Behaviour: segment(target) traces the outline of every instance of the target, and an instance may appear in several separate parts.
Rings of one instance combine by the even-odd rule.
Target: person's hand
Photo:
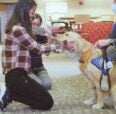
[[[116,0],[112,0],[113,3],[116,3]]]
[[[63,43],[63,48],[68,50],[72,52],[75,51],[74,46],[74,41],[70,41],[64,40]]]
[[[55,45],[58,47],[55,49],[64,49],[65,50],[66,49],[70,51],[70,52],[74,52],[75,51],[74,46],[74,41],[70,41],[64,40],[65,41],[61,41],[55,42]]]
[[[50,55],[50,52],[46,52],[45,55],[48,56]]]
[[[110,45],[111,39],[101,39],[103,40],[99,40],[95,43],[95,47],[101,48],[106,46]]]

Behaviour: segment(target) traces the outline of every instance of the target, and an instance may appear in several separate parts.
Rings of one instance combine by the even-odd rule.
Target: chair
[[[82,30],[82,24],[90,21],[90,15],[88,14],[77,14],[79,15],[75,15],[74,18],[75,24],[73,25],[72,26],[73,31],[74,29],[78,29],[76,31],[80,33]]]
[[[90,15],[88,14],[79,14],[74,16],[75,23],[79,24],[77,23],[83,23],[91,21],[90,20]]]
[[[116,15],[114,14],[105,14],[101,15],[101,21],[108,21],[115,22],[116,20]]]
[[[68,23],[63,21],[55,21],[51,23],[52,25],[52,29],[53,33],[59,33],[63,34],[64,33],[70,29],[68,26]],[[54,27],[55,23],[57,26],[59,23],[59,27],[56,28],[58,29],[54,29],[57,27]],[[60,26],[63,24],[65,26]]]

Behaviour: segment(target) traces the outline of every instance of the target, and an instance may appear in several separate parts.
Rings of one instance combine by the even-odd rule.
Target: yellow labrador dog
[[[111,85],[111,89],[108,90],[108,85],[107,80],[102,83],[102,89],[106,92],[101,91],[100,85],[100,81],[101,71],[95,66],[91,63],[91,59],[96,57],[102,54],[101,50],[96,48],[89,42],[82,38],[79,34],[72,32],[69,32],[65,33],[62,39],[62,40],[73,41],[74,41],[74,44],[75,52],[71,52],[67,50],[64,50],[65,53],[72,57],[76,59],[80,62],[80,68],[81,70],[84,74],[88,81],[88,84],[90,88],[91,94],[91,98],[85,101],[84,100],[84,104],[93,106],[91,108],[100,109],[106,106],[111,107],[115,107],[116,109],[116,66],[114,63],[113,66],[109,72]],[[106,90],[108,91],[105,91]]]

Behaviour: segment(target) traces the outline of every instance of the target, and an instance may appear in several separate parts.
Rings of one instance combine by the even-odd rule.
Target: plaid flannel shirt
[[[17,25],[13,27],[12,32],[11,34],[7,34],[6,37],[3,42],[2,58],[3,72],[6,73],[10,70],[16,68],[22,68],[26,71],[29,72],[31,67],[31,60],[30,51],[34,53],[40,54],[46,52],[54,50],[58,48],[61,48],[60,45],[57,44],[45,45],[38,44],[35,40],[33,40],[27,32],[24,27]]]

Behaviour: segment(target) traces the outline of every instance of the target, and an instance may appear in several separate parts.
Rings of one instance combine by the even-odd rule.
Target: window
[[[46,6],[46,24],[49,25],[50,25],[50,22],[56,20],[57,20],[61,17],[66,17],[67,15],[67,3],[63,3],[65,2],[61,3],[47,3]]]

